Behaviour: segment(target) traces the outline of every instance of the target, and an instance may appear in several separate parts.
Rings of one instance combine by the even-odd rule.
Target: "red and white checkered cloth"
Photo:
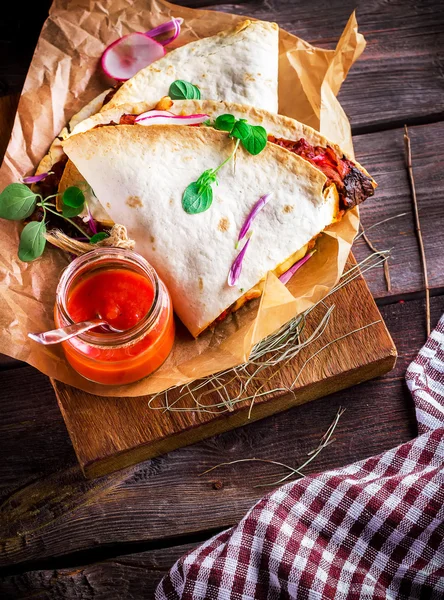
[[[286,485],[261,499],[235,527],[221,533],[180,559],[160,584],[156,592],[156,600],[216,600],[333,599],[337,600],[398,599],[444,599],[444,320],[444,315],[408,371],[405,378],[415,400],[419,437],[390,451],[340,469],[313,475]]]

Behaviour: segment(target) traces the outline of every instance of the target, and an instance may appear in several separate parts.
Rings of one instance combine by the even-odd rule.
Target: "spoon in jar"
[[[106,321],[100,318],[97,318],[56,329],[41,333],[28,333],[29,338],[41,344],[46,345],[54,344],[62,342],[100,326],[112,332],[120,333],[123,331],[112,326]]]

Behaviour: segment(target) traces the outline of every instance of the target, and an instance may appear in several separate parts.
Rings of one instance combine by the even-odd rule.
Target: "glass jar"
[[[172,348],[174,340],[174,324],[172,302],[167,289],[151,265],[140,255],[132,251],[114,248],[98,248],[75,259],[63,272],[56,291],[55,320],[57,327],[62,327],[73,323],[68,307],[70,296],[78,285],[94,275],[108,269],[129,270],[147,279],[152,287],[153,297],[151,306],[146,314],[131,328],[117,333],[97,329],[82,334],[62,343],[67,360],[76,371],[84,377],[94,382],[110,385],[118,385],[130,383],[141,379],[153,372],[166,360]]]

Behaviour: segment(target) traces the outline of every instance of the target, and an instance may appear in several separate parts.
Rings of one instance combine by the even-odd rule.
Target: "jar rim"
[[[147,332],[155,323],[160,313],[162,302],[162,288],[157,273],[144,257],[132,250],[117,248],[99,247],[75,258],[63,271],[56,290],[56,306],[63,320],[69,324],[75,324],[67,308],[67,300],[69,292],[76,279],[89,271],[89,267],[97,268],[120,263],[120,268],[129,268],[145,275],[153,284],[154,297],[150,308],[144,317],[135,325],[129,329],[122,332],[99,333],[86,332],[76,337],[90,345],[104,347],[126,345],[134,342]]]

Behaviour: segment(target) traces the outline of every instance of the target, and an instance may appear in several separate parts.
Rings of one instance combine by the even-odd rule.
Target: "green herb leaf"
[[[189,214],[197,214],[206,211],[211,206],[213,198],[213,192],[210,184],[202,185],[197,182],[193,182],[187,186],[182,197],[182,208]]]
[[[259,154],[265,147],[267,143],[267,133],[265,129],[261,126],[253,126],[249,125],[249,133],[246,137],[240,138],[242,143],[244,147],[250,154],[255,155]]]
[[[182,80],[175,80],[170,86],[168,94],[172,100],[198,99],[197,100],[201,99],[201,94],[199,88],[189,82]]]
[[[75,208],[83,207],[85,201],[85,197],[83,193],[77,186],[72,186],[67,188],[64,192],[62,197],[63,205]]]
[[[231,133],[236,122],[236,118],[230,114],[224,114],[217,117],[213,128],[224,131],[227,131]]]
[[[89,242],[90,244],[94,244],[103,240],[110,236],[109,235],[107,232],[98,232],[92,236]]]
[[[67,218],[71,218],[77,216],[81,214],[84,208],[84,207],[83,203],[81,206],[77,207],[72,207],[67,205],[63,205],[62,210],[62,215]]]
[[[230,134],[230,136],[241,140],[242,143],[244,143],[244,140],[248,138],[251,134],[252,126],[248,124],[245,120],[237,120]]]
[[[33,212],[35,208],[37,199],[37,195],[32,192],[26,185],[19,183],[12,183],[6,187],[0,195],[0,218],[16,221],[22,220],[30,216]]]
[[[46,240],[44,236],[46,232],[46,227],[44,221],[34,221],[27,224],[24,228],[21,234],[18,255],[20,259],[25,262],[29,262],[34,260],[42,255],[46,244]]]
[[[201,174],[201,175],[196,182],[199,186],[206,186],[210,185],[215,182],[217,183],[217,176],[213,169],[209,169],[205,171]]]

